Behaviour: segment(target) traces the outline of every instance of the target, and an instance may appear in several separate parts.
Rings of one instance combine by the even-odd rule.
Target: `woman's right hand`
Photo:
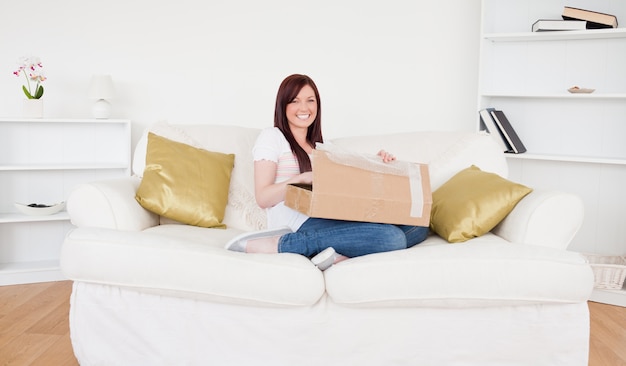
[[[312,184],[313,176],[311,171],[307,172],[305,172],[300,174],[297,176],[293,177],[294,181],[289,183],[311,184]]]

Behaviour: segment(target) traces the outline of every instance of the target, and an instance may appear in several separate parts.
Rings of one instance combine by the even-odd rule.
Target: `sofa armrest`
[[[135,193],[141,180],[138,176],[118,179],[106,180],[80,184],[73,189],[67,200],[67,208],[72,224],[78,227],[96,227],[130,231],[140,231],[159,224],[159,216],[143,208],[135,199]]]
[[[584,207],[581,199],[577,195],[556,191],[539,191],[535,190],[522,199],[508,216],[497,226],[491,232],[511,242],[536,245],[561,249],[566,249],[577,232],[581,227],[584,215]]]

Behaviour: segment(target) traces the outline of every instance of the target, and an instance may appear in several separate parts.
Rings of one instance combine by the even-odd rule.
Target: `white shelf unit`
[[[585,206],[585,221],[569,248],[573,251],[612,255],[626,255],[626,174],[626,144],[622,143],[626,135],[626,28],[551,32],[530,32],[531,26],[537,19],[559,19],[565,5],[617,15],[619,22],[626,23],[626,2],[615,0],[482,0],[482,11],[478,109],[491,107],[504,111],[528,151],[522,154],[506,154],[509,164],[509,178],[537,189],[557,189],[577,194],[583,199]],[[612,291],[595,290],[592,300],[626,307],[626,289]],[[596,89],[592,94],[572,94],[566,90],[573,86]]]
[[[30,216],[20,213],[14,206],[15,202],[26,204],[33,203],[51,204],[65,201],[69,193],[76,184],[93,180],[123,177],[131,175],[131,125],[129,120],[115,119],[38,119],[0,118],[0,285],[5,285],[52,281],[64,279],[59,266],[60,249],[65,235],[72,227],[67,212],[63,211],[53,215],[39,216]]]

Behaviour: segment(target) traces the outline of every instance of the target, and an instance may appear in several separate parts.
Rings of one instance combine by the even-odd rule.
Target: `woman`
[[[297,253],[312,258],[312,262],[322,270],[344,259],[373,253],[404,249],[422,242],[428,234],[428,227],[358,222],[315,218],[310,218],[284,205],[286,185],[296,183],[312,183],[311,161],[309,157],[317,142],[323,143],[321,124],[321,104],[318,90],[312,79],[305,75],[293,74],[282,81],[277,94],[273,128],[264,129],[259,136],[253,150],[254,162],[255,198],[260,207],[267,209],[268,230],[243,234],[229,242],[225,247],[230,250],[252,253]],[[384,162],[394,161],[395,157],[382,149],[378,154]]]

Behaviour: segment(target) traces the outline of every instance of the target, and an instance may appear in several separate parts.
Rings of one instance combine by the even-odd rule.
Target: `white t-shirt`
[[[275,183],[282,182],[300,174],[299,165],[296,157],[293,153],[288,142],[280,130],[275,127],[270,127],[262,130],[257,139],[254,147],[252,151],[254,161],[267,160],[277,163],[277,171]],[[309,217],[284,205],[283,201],[266,210],[267,214],[267,228],[275,228],[283,226],[289,226],[294,233]]]

